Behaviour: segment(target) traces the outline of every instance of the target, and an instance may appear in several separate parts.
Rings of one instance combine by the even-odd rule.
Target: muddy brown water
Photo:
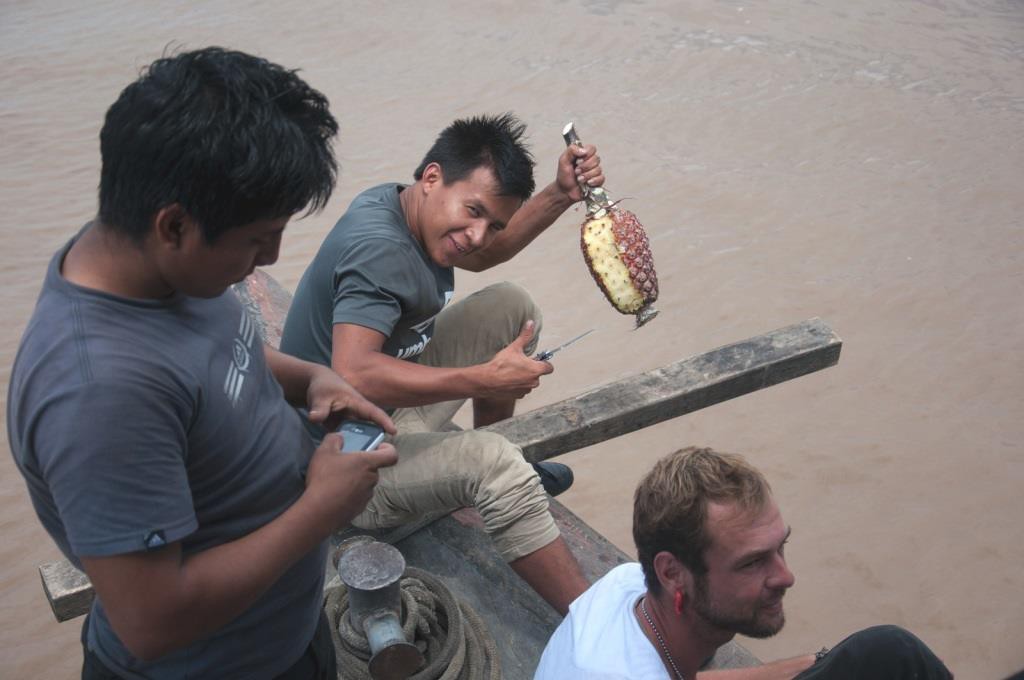
[[[577,473],[565,503],[629,553],[631,490],[653,461],[681,445],[698,444],[746,454],[766,472],[794,534],[787,553],[798,582],[787,598],[788,627],[774,639],[744,642],[766,660],[820,648],[872,623],[898,623],[918,633],[962,678],[999,678],[1024,667],[1024,540],[1023,361],[1024,5],[1013,0],[815,1],[781,3],[576,0],[492,3],[254,2],[5,2],[0,5],[0,204],[5,212],[0,260],[0,367],[4,385],[49,257],[94,211],[99,162],[97,135],[105,109],[142,66],[171,46],[227,45],[294,67],[329,97],[342,126],[336,148],[344,170],[328,210],[290,225],[279,263],[268,270],[291,290],[330,225],[357,191],[379,181],[407,179],[438,130],[459,115],[512,110],[528,123],[541,184],[551,181],[564,123],[574,119],[583,139],[598,144],[613,196],[623,197],[649,230],[661,281],[660,317],[639,332],[607,305],[585,271],[577,246],[578,211],[568,213],[516,260],[484,275],[458,275],[460,294],[501,278],[526,284],[546,310],[546,337],[552,345],[596,325],[600,331],[555,358],[556,371],[523,405],[537,408],[597,385],[814,316],[828,321],[845,342],[839,366],[564,457]],[[35,566],[59,554],[36,520],[17,472],[7,455],[0,456],[0,677],[69,679],[79,672],[78,622],[55,624],[40,588]]]

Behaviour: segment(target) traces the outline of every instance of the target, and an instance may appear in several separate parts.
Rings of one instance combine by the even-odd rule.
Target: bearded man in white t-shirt
[[[738,634],[759,638],[771,637],[784,626],[783,597],[796,580],[786,564],[784,549],[790,534],[763,475],[740,456],[690,447],[664,457],[641,482],[635,494],[633,531],[639,562],[617,566],[572,603],[569,614],[554,633],[541,658],[534,680],[680,680],[694,677],[720,647]],[[897,626],[876,626],[851,635],[833,648],[751,668],[700,672],[700,678],[758,680],[801,678],[943,679],[953,677],[939,659],[915,636]]]

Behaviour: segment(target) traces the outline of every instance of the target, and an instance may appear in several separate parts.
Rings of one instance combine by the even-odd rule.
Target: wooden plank
[[[815,318],[716,349],[651,371],[602,386],[591,391],[483,428],[500,434],[522,447],[526,459],[536,462],[594,444],[834,365],[838,362],[842,341],[822,319]]]

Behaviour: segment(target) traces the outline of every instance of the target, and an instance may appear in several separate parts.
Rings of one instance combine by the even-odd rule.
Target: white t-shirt
[[[657,651],[644,634],[634,615],[634,607],[646,590],[642,569],[638,563],[628,563],[616,567],[595,583],[571,604],[569,613],[556,630],[546,646],[533,680],[669,680],[669,675]]]

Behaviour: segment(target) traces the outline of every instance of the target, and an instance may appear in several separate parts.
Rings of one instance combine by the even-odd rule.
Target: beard
[[[696,582],[696,595],[693,603],[694,611],[710,625],[722,630],[752,638],[761,639],[772,637],[782,629],[785,623],[785,617],[781,606],[777,613],[764,612],[764,605],[758,601],[752,611],[744,611],[746,608],[734,603],[730,607],[728,603],[713,602],[710,596],[706,578],[697,577]],[[782,593],[777,601],[781,605]]]

